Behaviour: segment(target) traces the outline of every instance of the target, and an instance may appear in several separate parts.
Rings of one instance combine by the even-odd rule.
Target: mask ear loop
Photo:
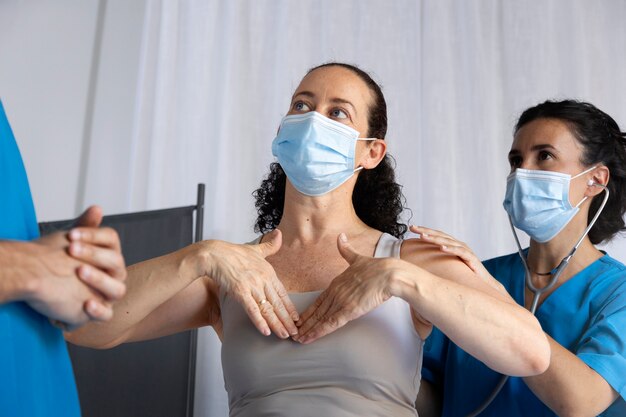
[[[570,178],[574,179],[587,173],[592,171],[598,167],[599,166],[595,165],[594,166]],[[578,204],[575,205],[575,208],[577,208],[582,204],[588,199],[587,195],[580,200]],[[600,185],[602,184],[598,184],[593,181],[593,179],[589,179],[587,182],[587,186]]]
[[[356,138],[357,141],[372,141],[379,140],[378,138]],[[359,171],[364,169],[364,167],[363,166],[359,166],[353,170],[353,173],[355,173]]]

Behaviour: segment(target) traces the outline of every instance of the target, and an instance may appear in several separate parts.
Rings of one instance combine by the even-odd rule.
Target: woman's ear
[[[358,165],[363,167],[365,169],[372,169],[376,167],[382,160],[386,154],[386,142],[381,139],[377,139],[372,141],[368,141],[365,145],[363,152],[361,153],[361,157]]]
[[[605,166],[601,166],[594,170],[591,179],[590,177],[587,183],[588,187],[585,193],[585,197],[586,196],[592,197],[599,194],[603,191],[603,188],[598,186],[594,186],[594,184],[600,184],[605,186],[608,184],[610,177],[610,173],[609,169]]]

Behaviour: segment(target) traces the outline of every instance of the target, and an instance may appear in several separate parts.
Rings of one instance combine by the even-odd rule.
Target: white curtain
[[[549,98],[572,97],[590,101],[613,116],[626,129],[626,107],[623,100],[626,84],[626,2],[619,0],[596,2],[581,0],[524,1],[358,0],[349,1],[203,0],[148,0],[145,15],[132,138],[111,143],[97,142],[91,144],[85,201],[97,201],[102,187],[116,190],[113,205],[118,211],[160,208],[194,201],[196,182],[207,183],[206,236],[242,242],[253,238],[254,203],[251,195],[272,160],[270,145],[282,116],[286,113],[292,92],[308,68],[332,60],[358,64],[382,84],[389,108],[388,147],[397,160],[397,172],[412,212],[411,222],[442,229],[469,243],[483,259],[510,252],[515,248],[501,203],[508,169],[506,157],[516,116],[525,108]],[[196,416],[218,416],[227,414],[219,356],[220,346],[211,330],[203,330],[200,338],[196,398]],[[608,248],[611,254],[626,262],[626,245],[622,238]]]

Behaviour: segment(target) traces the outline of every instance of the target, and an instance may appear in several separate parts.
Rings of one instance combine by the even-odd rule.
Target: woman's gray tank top
[[[226,389],[229,397],[230,417],[252,417],[275,416],[287,417],[382,416],[418,416],[414,406],[419,387],[423,344],[413,325],[409,305],[401,299],[393,297],[371,312],[347,324],[335,332],[307,345],[302,345],[289,339],[282,340],[274,336],[263,336],[256,329],[240,305],[222,292],[220,298],[223,329],[222,362]],[[401,240],[384,233],[376,246],[375,257],[399,257]],[[298,310],[302,312],[314,301],[321,291],[288,294]]]

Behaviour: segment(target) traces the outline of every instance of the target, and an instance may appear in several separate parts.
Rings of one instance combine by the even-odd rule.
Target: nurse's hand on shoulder
[[[420,240],[431,243],[439,247],[441,251],[457,256],[461,260],[480,278],[496,289],[504,294],[508,294],[506,290],[487,270],[479,259],[467,244],[441,231],[421,226],[410,225],[410,229],[412,232],[420,235]]]
[[[125,293],[125,285],[126,271],[117,234],[111,229],[98,227],[102,219],[101,209],[94,206],[86,210],[77,220],[75,229],[69,232],[58,232],[41,238],[29,244],[26,255],[32,263],[32,281],[26,301],[31,307],[50,318],[52,322],[65,330],[72,330],[90,320],[109,320],[112,316],[113,312],[111,303],[120,299]]]
[[[216,240],[201,242],[204,246],[206,256],[204,261],[205,269],[201,273],[213,279],[218,286],[242,305],[250,319],[260,332],[266,336],[273,333],[279,337],[285,339],[298,333],[295,323],[299,318],[297,310],[291,301],[283,285],[277,276],[273,267],[265,258],[278,252],[282,243],[282,236],[280,231],[276,229],[265,236],[265,241],[259,244],[252,245],[246,244],[237,244]]]
[[[358,318],[371,311],[391,297],[390,287],[392,278],[398,271],[410,265],[404,261],[392,258],[375,258],[358,254],[347,240],[346,236],[342,233],[338,239],[338,248],[340,253],[350,265],[346,270],[335,278],[327,289],[321,293],[314,303],[303,312],[298,323],[299,329],[299,336],[293,339],[304,344],[310,343],[337,330],[350,321]]]

